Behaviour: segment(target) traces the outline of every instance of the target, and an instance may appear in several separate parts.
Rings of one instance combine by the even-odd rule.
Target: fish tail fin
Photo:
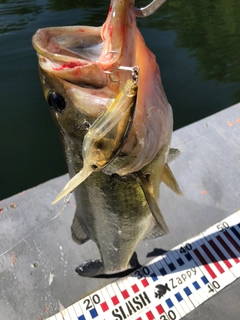
[[[162,177],[162,181],[173,191],[177,194],[183,196],[183,194],[170,168],[166,162],[163,172]]]
[[[85,277],[94,277],[105,272],[102,271],[103,265],[102,260],[98,259],[96,260],[88,260],[84,262],[78,267],[75,270],[78,275]]]
[[[153,188],[151,183],[147,177],[140,174],[137,174],[136,180],[137,180],[140,185],[142,189],[150,209],[160,229],[166,234],[170,233],[166,223],[164,218],[161,212],[157,202],[155,196],[153,192]]]

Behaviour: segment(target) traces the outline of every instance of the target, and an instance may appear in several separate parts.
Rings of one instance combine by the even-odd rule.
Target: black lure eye
[[[99,169],[97,165],[93,164],[92,163],[91,168],[93,171],[98,171]]]
[[[50,107],[54,109],[58,112],[62,112],[65,108],[66,104],[65,105],[65,100],[62,96],[57,93],[53,91],[49,91],[47,99],[47,101]]]

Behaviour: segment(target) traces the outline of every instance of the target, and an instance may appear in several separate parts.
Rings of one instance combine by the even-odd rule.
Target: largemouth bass
[[[33,37],[33,45],[38,55],[41,81],[45,97],[51,109],[52,115],[59,129],[62,138],[71,179],[56,201],[73,190],[76,202],[76,210],[72,226],[72,237],[80,245],[91,238],[99,248],[101,259],[84,262],[76,270],[81,276],[92,276],[117,273],[136,267],[138,263],[135,252],[136,247],[141,240],[153,238],[168,233],[168,228],[158,205],[160,182],[164,182],[176,193],[181,194],[179,187],[167,163],[178,154],[177,150],[169,149],[171,138],[173,121],[172,110],[168,102],[161,82],[159,69],[155,57],[147,47],[136,25],[136,13],[133,0],[112,0],[106,20],[102,27],[77,26],[39,29]],[[136,86],[133,95],[128,97],[126,93],[126,87],[130,80]],[[135,66],[140,70],[135,80],[132,74]]]

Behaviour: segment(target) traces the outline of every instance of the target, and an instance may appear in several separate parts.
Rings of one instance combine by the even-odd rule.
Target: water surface
[[[0,0],[0,86],[1,90],[0,143],[1,152],[0,161],[0,200],[64,173],[67,171],[61,144],[47,105],[44,99],[38,75],[36,54],[31,45],[31,36],[40,28],[53,26],[76,25],[88,25],[99,26],[104,22],[108,9],[109,1],[99,0],[84,1],[30,0]],[[138,20],[138,25],[148,46],[155,54],[160,67],[163,84],[174,113],[174,129],[180,128],[230,106],[240,101],[240,32],[239,23],[240,11],[239,0],[198,1],[194,0],[168,0],[163,7],[150,17]],[[136,1],[137,6],[146,5],[148,1]]]

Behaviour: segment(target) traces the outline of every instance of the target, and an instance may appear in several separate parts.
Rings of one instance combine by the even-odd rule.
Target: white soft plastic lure
[[[66,195],[71,192],[89,176],[92,172],[101,170],[105,167],[116,157],[127,138],[127,134],[129,131],[134,111],[136,94],[137,94],[137,85],[133,79],[129,79],[126,83],[123,89],[109,107],[97,119],[92,125],[85,136],[83,142],[82,154],[83,158],[83,167],[67,184],[52,203],[56,203]]]

